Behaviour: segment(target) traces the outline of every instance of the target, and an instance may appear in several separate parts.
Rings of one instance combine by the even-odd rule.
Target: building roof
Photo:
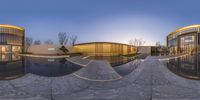
[[[176,30],[170,33],[168,36],[174,34],[175,34],[182,31],[191,29],[192,28],[200,28],[200,24],[193,24],[195,25],[191,25],[179,28]]]
[[[85,42],[87,43],[83,43],[75,44],[75,46],[80,45],[90,44],[101,43],[114,44],[118,44],[130,46],[132,45],[122,43],[110,42]]]
[[[24,28],[17,26],[10,25],[6,24],[0,24],[0,27],[5,27],[18,29],[24,31]]]

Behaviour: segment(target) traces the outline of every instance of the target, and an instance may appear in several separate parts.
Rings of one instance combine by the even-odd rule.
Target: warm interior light
[[[5,46],[2,46],[2,52],[5,53],[6,51],[6,50]]]
[[[5,24],[0,24],[0,27],[3,27],[14,28],[24,31],[24,29],[20,27],[16,26],[9,25]]]

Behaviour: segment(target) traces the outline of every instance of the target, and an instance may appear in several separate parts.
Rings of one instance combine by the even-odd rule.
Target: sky
[[[0,8],[1,12],[0,17],[0,24],[8,24],[20,26],[26,29],[26,37],[31,37],[35,40],[39,40],[44,41],[49,39],[54,41],[54,43],[58,43],[58,32],[66,32],[69,34],[73,34],[78,36],[77,43],[90,42],[112,42],[127,43],[131,39],[138,38],[142,39],[146,41],[145,45],[155,45],[156,42],[160,41],[164,46],[166,43],[166,36],[171,32],[181,27],[193,24],[200,24],[200,0],[0,0]]]

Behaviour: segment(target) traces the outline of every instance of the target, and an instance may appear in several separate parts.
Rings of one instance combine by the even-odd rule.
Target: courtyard
[[[200,82],[197,80],[188,79],[177,75],[170,71],[165,65],[166,61],[166,57],[149,56],[143,59],[134,60],[116,67],[111,67],[106,61],[96,60],[81,59],[80,57],[72,57],[67,59],[77,64],[84,66],[84,67],[72,73],[64,75],[60,75],[51,77],[49,76],[39,75],[32,73],[28,73],[22,76],[15,79],[7,80],[0,80],[0,99],[3,100],[198,100],[200,97]],[[118,72],[123,72],[128,74],[121,74]],[[122,67],[122,69],[119,68]]]

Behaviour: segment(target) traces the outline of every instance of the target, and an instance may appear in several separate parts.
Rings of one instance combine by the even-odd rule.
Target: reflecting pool
[[[194,55],[190,55],[182,56],[177,58],[171,59],[167,62],[167,68],[173,72],[174,73],[185,78],[200,80],[200,55],[196,54],[192,54]]]
[[[58,58],[54,59],[50,58],[28,57],[22,57],[18,55],[14,54],[0,54],[0,80],[10,80],[15,79],[19,77],[23,76],[29,73],[36,75],[47,77],[57,77],[66,75],[71,74],[85,67],[78,65],[66,60],[65,58]],[[120,75],[123,76],[127,75],[133,71],[140,63],[140,60],[137,60],[133,58],[115,57],[89,57],[88,59],[102,60],[106,60],[113,66],[115,71]],[[123,66],[119,66],[125,64],[128,63],[127,65]],[[134,61],[130,63],[129,64],[130,61]]]
[[[23,57],[13,54],[0,54],[0,79],[14,79],[22,76],[28,73],[30,73],[42,76],[53,77],[61,76],[65,75],[70,74],[82,68],[81,66],[77,65],[65,60],[65,58],[54,59],[44,58],[25,57]]]

